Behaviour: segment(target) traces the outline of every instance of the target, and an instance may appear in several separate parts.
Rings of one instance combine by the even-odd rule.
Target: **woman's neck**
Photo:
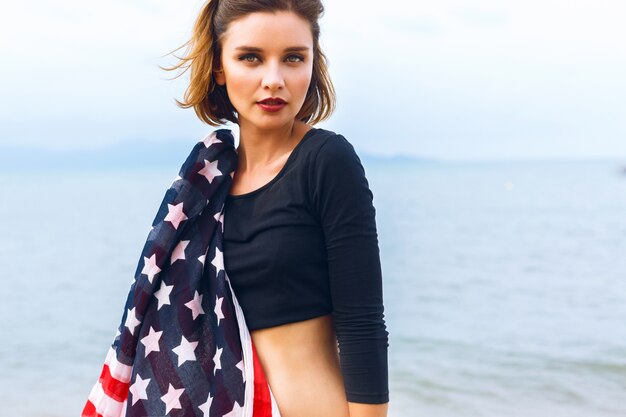
[[[237,149],[238,155],[238,171],[252,173],[266,169],[278,160],[282,159],[286,153],[290,153],[304,135],[311,127],[303,122],[295,121],[278,129],[269,130],[263,129],[253,126],[249,126],[244,124],[240,126],[240,138],[239,145]]]

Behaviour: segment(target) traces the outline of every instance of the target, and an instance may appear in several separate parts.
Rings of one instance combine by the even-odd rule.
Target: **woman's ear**
[[[214,72],[214,76],[217,84],[221,86],[225,85],[225,78],[224,74],[223,69],[216,69],[212,72]]]

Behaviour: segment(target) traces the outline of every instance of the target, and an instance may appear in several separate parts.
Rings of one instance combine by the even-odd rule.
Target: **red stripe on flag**
[[[102,371],[100,378],[100,382],[103,388],[104,393],[109,397],[119,402],[123,402],[127,399],[129,391],[130,383],[125,383],[120,381],[116,379],[111,375],[109,366],[105,364]]]
[[[103,417],[102,415],[97,413],[94,405],[91,401],[87,401],[81,414],[81,417]]]
[[[253,413],[253,417],[272,417],[271,399],[269,387],[268,383],[257,355],[254,343],[252,343],[254,378],[254,392]]]

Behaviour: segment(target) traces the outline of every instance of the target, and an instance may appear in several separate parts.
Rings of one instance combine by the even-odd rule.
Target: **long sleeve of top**
[[[326,244],[334,322],[340,350],[340,361],[349,401],[368,403],[383,403],[388,401],[387,376],[387,358],[388,336],[383,318],[382,277],[373,198],[362,164],[353,147],[343,136],[339,135],[333,140],[329,140],[320,148],[310,177],[313,204],[320,218]]]
[[[258,189],[242,195],[229,195],[225,205],[224,248],[225,268],[245,316],[248,327],[254,330],[331,314],[339,346],[340,363],[348,401],[375,404],[388,402],[388,368],[387,359],[388,337],[383,312],[382,275],[372,194],[362,164],[353,147],[344,137],[328,130],[312,128],[303,138],[291,153],[284,167],[274,179]]]

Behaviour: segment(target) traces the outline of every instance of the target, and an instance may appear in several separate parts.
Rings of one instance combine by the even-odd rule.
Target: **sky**
[[[331,119],[318,125],[344,135],[362,153],[384,156],[400,155],[454,160],[544,158],[626,157],[626,3],[622,0],[581,0],[437,1],[399,0],[384,3],[368,0],[325,1],[325,15],[320,19],[322,47],[329,58],[330,72],[337,91],[338,107]],[[0,16],[0,97],[0,147],[70,150],[100,149],[140,140],[162,144],[170,141],[195,143],[215,128],[198,120],[192,109],[177,108],[173,98],[183,98],[187,77],[170,80],[176,74],[158,69],[176,61],[169,53],[187,40],[202,1],[112,0],[105,2],[27,0],[17,1],[1,0],[3,12]]]

